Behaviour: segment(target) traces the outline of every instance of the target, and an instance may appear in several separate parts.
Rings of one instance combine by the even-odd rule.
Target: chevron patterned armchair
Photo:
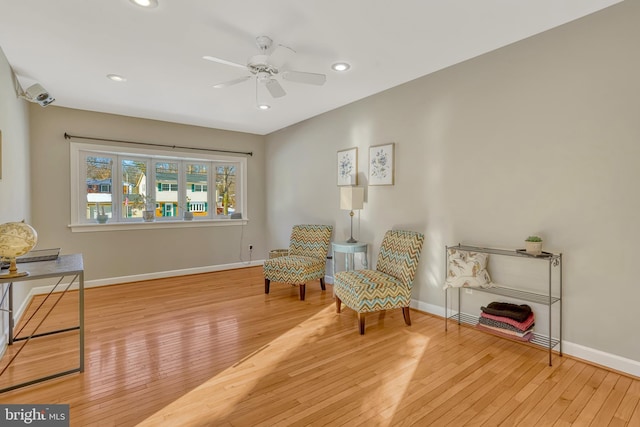
[[[269,295],[270,281],[299,285],[300,291],[300,300],[304,300],[307,281],[319,279],[322,291],[326,289],[324,279],[326,267],[326,261],[330,239],[333,227],[326,225],[295,225],[292,230],[288,255],[266,260],[264,264],[265,293]]]
[[[391,230],[386,232],[382,242],[375,270],[367,270],[345,271],[336,273],[334,279],[334,288],[336,300],[336,312],[340,313],[342,303],[358,313],[360,335],[365,334],[365,313],[398,308],[402,308],[405,324],[411,325],[409,309],[413,281],[417,268],[424,239],[424,234],[410,231]]]

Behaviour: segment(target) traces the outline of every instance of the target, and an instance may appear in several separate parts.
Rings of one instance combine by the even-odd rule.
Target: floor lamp
[[[348,186],[344,186],[340,188],[340,209],[350,211],[351,231],[349,240],[346,241],[349,243],[355,243],[358,241],[353,238],[353,222],[354,210],[359,210],[363,208],[364,194],[364,187]]]

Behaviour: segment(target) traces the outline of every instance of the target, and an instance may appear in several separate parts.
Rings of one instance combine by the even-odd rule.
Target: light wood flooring
[[[71,426],[227,426],[342,425],[386,426],[407,425],[430,426],[625,426],[640,426],[640,381],[567,357],[553,356],[553,367],[549,367],[547,351],[493,336],[465,326],[452,325],[445,334],[443,319],[412,310],[412,327],[404,325],[401,309],[368,315],[366,335],[358,335],[356,314],[343,306],[343,313],[335,314],[331,285],[322,293],[318,282],[308,284],[306,302],[299,301],[297,287],[274,283],[266,296],[261,267],[234,270],[87,289],[85,298],[86,346],[86,371],[0,394],[0,403],[70,404]],[[78,366],[77,331],[32,340],[0,380],[0,387],[27,376]],[[76,322],[77,292],[66,295],[43,326],[57,328]],[[0,365],[0,370],[20,344],[9,347]]]

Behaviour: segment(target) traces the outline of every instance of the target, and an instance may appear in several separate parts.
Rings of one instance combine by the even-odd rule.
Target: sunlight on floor
[[[224,420],[233,412],[240,403],[254,392],[257,385],[262,381],[269,381],[268,377],[276,370],[281,370],[291,362],[288,358],[302,348],[323,338],[325,329],[336,328],[335,307],[329,306],[313,316],[294,327],[268,344],[257,350],[140,423],[139,426],[176,425],[185,426],[207,425],[213,422]],[[376,372],[374,376],[358,385],[361,393],[359,400],[377,412],[381,412],[380,402],[384,402],[384,411],[390,421],[405,392],[428,344],[429,338],[423,335],[409,332],[403,346],[401,357],[389,363],[383,372]],[[330,358],[311,362],[303,367],[287,373],[293,378],[299,375],[308,375],[321,364],[326,365],[331,363]],[[308,415],[311,409],[302,404],[295,412],[294,418]],[[338,396],[327,396],[327,402],[334,400]],[[358,348],[353,348],[354,355],[358,356]],[[348,334],[357,334],[356,330],[349,330]]]

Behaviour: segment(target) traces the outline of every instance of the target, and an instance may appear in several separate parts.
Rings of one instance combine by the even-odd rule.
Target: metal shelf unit
[[[535,332],[530,342],[549,349],[549,366],[552,366],[552,349],[559,346],[559,356],[562,356],[562,253],[557,254],[545,252],[538,256],[530,255],[520,250],[510,250],[464,245],[459,244],[452,246],[447,246],[445,256],[445,271],[447,271],[449,261],[448,257],[450,248],[462,251],[486,253],[495,255],[525,258],[533,260],[544,261],[548,262],[548,293],[540,293],[499,286],[488,288],[470,288],[478,291],[548,306],[548,335],[545,336]],[[448,301],[450,288],[446,288],[445,293],[445,331],[447,331],[449,319],[455,320],[459,324],[463,323],[472,325],[476,325],[479,317],[461,313],[461,288],[457,288],[457,296],[458,312],[449,316]],[[559,328],[559,339],[552,338],[552,313],[551,306],[557,303],[559,308],[558,322]],[[553,291],[553,274],[554,268],[558,268],[558,289],[555,295]]]

